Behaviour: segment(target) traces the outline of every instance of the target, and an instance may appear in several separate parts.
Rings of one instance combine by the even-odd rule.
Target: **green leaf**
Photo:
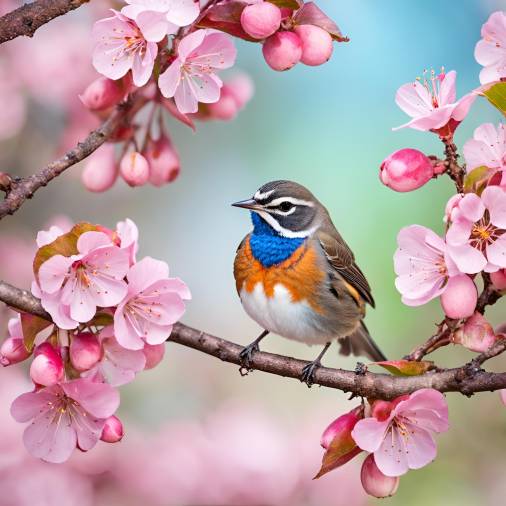
[[[58,254],[68,257],[78,253],[77,246],[77,242],[81,234],[90,231],[96,231],[101,228],[86,222],[82,222],[75,225],[70,232],[64,234],[51,243],[40,248],[39,249],[36,254],[33,263],[34,276],[38,277],[38,273],[41,265],[51,257]]]
[[[46,320],[31,314],[25,313],[21,313],[21,322],[23,334],[23,341],[26,348],[30,353],[33,349],[35,339],[38,333],[53,324]]]
[[[386,369],[391,373],[395,375],[402,376],[412,376],[421,375],[433,368],[434,364],[432,361],[418,361],[398,360],[396,361],[389,361],[375,362],[370,365],[377,365]]]
[[[506,82],[500,82],[495,84],[489,88],[485,91],[483,91],[483,95],[488,99],[491,104],[499,110],[506,116]]]
[[[343,36],[337,24],[330,18],[313,2],[308,2],[303,5],[294,17],[294,22],[299,25],[308,24],[317,26],[328,32],[332,37],[332,38],[338,42],[345,42],[350,41],[348,37]]]
[[[91,320],[86,324],[89,326],[95,326],[104,327],[113,324],[114,320],[112,315],[108,313],[102,312],[98,312],[100,313],[96,313],[92,320]]]
[[[481,166],[477,167],[465,176],[464,183],[464,189],[465,193],[481,193],[480,189],[481,191],[495,171],[485,166]]]
[[[302,4],[300,3],[296,0],[267,0],[268,2],[273,4],[280,8],[288,8],[294,10],[296,10],[300,8]]]

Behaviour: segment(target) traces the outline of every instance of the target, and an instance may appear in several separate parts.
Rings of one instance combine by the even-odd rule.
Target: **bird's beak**
[[[253,210],[261,210],[264,208],[253,199],[247,199],[245,200],[236,202],[232,204],[231,205],[235,207],[243,208]]]

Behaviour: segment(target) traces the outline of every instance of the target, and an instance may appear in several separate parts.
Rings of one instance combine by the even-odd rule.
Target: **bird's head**
[[[252,198],[234,203],[233,206],[248,209],[252,212],[254,225],[260,227],[265,224],[274,232],[284,237],[291,238],[304,238],[312,235],[321,224],[326,213],[325,209],[309,190],[297,183],[290,181],[280,180],[267,183],[257,190]]]

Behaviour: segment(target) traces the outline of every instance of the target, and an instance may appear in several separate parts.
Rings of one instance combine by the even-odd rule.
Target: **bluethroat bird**
[[[248,367],[254,353],[259,350],[259,343],[269,332],[311,345],[325,345],[316,360],[305,366],[301,380],[311,385],[314,372],[321,364],[321,358],[335,339],[340,343],[340,354],[365,356],[375,361],[387,360],[372,339],[363,321],[366,303],[375,306],[368,281],[355,262],[353,253],[334,226],[327,210],[308,189],[294,182],[282,180],[267,183],[254,194],[253,198],[237,202],[231,205],[250,210],[254,230],[244,238],[237,250],[234,265],[236,287],[244,309],[265,331],[240,353],[243,364]]]

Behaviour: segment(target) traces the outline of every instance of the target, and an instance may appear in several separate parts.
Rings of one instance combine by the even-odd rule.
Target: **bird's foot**
[[[241,362],[241,371],[245,370],[247,374],[251,369],[251,365],[254,354],[260,351],[259,345],[257,341],[255,341],[243,348],[239,355]]]
[[[300,381],[304,383],[310,388],[314,383],[314,375],[317,369],[322,366],[319,358],[303,367],[301,376]]]

